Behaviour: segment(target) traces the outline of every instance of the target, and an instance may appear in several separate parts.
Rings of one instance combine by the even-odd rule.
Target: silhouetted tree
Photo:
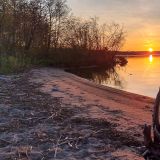
[[[50,50],[54,51],[60,48],[64,48],[89,50],[91,51],[95,50],[100,51],[118,51],[123,44],[124,38],[125,36],[123,27],[118,24],[113,24],[109,25],[103,24],[102,25],[98,22],[98,18],[92,18],[88,20],[83,20],[79,18],[73,16],[69,14],[69,9],[66,4],[66,0],[0,0],[0,53],[10,54],[23,53],[32,53],[31,51],[37,52],[41,50],[48,54]]]

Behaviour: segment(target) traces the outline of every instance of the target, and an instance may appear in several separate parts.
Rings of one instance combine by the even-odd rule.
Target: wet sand
[[[63,159],[74,160],[79,159],[90,160],[94,159],[101,160],[113,160],[139,160],[143,159],[141,155],[141,148],[143,145],[143,127],[145,123],[150,124],[152,117],[152,108],[154,100],[151,98],[130,93],[98,85],[89,81],[66,72],[62,70],[49,68],[43,68],[39,69],[34,69],[26,73],[6,78],[7,79],[0,79],[1,88],[1,96],[3,96],[0,101],[0,126],[4,128],[0,130],[0,159],[23,159]]]

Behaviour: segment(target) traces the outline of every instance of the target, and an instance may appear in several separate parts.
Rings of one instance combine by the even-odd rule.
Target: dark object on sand
[[[160,160],[160,126],[159,119],[160,97],[160,89],[159,91],[156,98],[153,112],[153,128],[149,125],[145,125],[144,130],[144,144],[145,142],[146,149],[145,153],[143,155],[146,160]],[[152,128],[153,130],[153,137],[152,134]]]

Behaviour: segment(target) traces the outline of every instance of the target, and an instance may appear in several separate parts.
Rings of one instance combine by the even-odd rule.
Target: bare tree
[[[118,51],[123,44],[125,36],[124,30],[122,26],[114,23],[110,25],[100,24],[97,17],[91,18],[88,20],[84,20],[80,18],[75,17],[69,14],[69,9],[66,4],[66,0],[0,0],[0,50],[4,50],[7,54],[8,52],[12,53],[24,51],[26,53],[33,50],[39,50],[44,49],[47,53],[51,49],[67,48],[88,50],[93,51],[91,50],[100,51],[100,50],[107,51]]]
[[[66,39],[66,46],[73,48],[78,48],[92,50],[97,50],[114,51],[118,51],[122,46],[125,39],[125,35],[123,27],[118,24],[113,23],[113,24],[107,26],[106,24],[99,25],[98,20],[97,18],[92,18],[89,20],[82,20],[78,18],[72,17],[71,16],[68,20],[68,21],[66,24],[66,35],[65,33]]]
[[[69,11],[67,5],[66,6],[66,1],[62,0],[46,0],[47,15],[48,21],[49,32],[48,33],[48,51],[51,47],[51,45],[56,49],[60,44],[59,45],[60,41],[60,36],[62,32],[62,27],[64,19],[66,18]]]

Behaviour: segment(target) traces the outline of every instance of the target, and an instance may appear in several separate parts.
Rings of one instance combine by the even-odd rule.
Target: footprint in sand
[[[58,88],[54,88],[53,87],[52,92],[60,92]]]
[[[94,100],[94,102],[100,102],[100,100]]]

